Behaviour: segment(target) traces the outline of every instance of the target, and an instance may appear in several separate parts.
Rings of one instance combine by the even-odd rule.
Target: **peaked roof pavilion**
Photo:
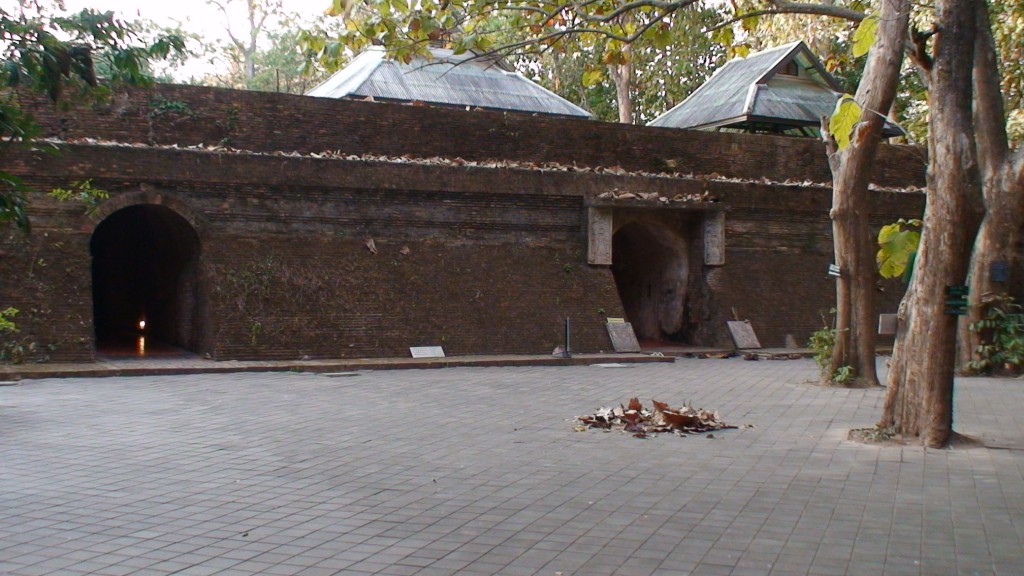
[[[726,130],[812,136],[819,136],[821,118],[831,116],[837,100],[844,90],[803,42],[798,41],[729,61],[714,73],[711,78],[681,103],[650,122],[651,126],[714,130]],[[887,119],[882,136],[889,137],[904,135],[903,130]]]
[[[362,99],[369,98],[376,100],[399,102],[421,102],[436,105],[480,108],[590,118],[589,112],[513,71],[506,65],[493,59],[475,59],[471,53],[455,55],[451,50],[431,47],[432,60],[415,56],[409,64],[389,58],[381,47],[371,47],[358,55],[350,64],[306,93],[310,96]]]

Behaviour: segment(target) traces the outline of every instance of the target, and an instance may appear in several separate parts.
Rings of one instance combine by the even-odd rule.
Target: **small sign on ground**
[[[762,347],[754,332],[754,331],[748,320],[742,321],[727,321],[728,330],[735,344],[738,349],[759,349]]]
[[[446,356],[441,346],[426,346],[424,347],[410,347],[410,352],[413,358],[442,358]]]
[[[616,352],[629,352],[640,353],[641,349],[630,322],[606,322],[606,327],[612,343],[613,347]]]

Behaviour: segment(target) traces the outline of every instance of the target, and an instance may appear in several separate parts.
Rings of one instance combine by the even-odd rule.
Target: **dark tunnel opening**
[[[116,353],[127,348],[139,353],[152,352],[168,347],[193,351],[197,348],[196,320],[198,303],[198,263],[200,247],[197,234],[188,221],[169,208],[157,205],[137,205],[118,210],[105,219],[94,231],[91,242],[94,318],[97,352]]]
[[[683,240],[667,231],[635,222],[623,225],[613,236],[613,261],[612,270],[618,291],[628,320],[632,325],[638,340],[649,343],[666,342],[686,342],[688,336],[685,332],[685,309],[687,293],[688,269],[687,249]]]

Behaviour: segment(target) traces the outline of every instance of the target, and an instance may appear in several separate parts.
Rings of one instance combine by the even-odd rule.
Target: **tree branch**
[[[929,76],[933,65],[933,59],[928,50],[927,45],[928,40],[939,31],[937,26],[933,25],[932,29],[927,31],[923,32],[915,28],[911,30],[911,41],[914,48],[910,55],[917,66]]]
[[[231,43],[239,50],[245,52],[245,43],[239,40],[233,33],[231,29],[231,20],[226,7],[226,4],[218,1],[219,0],[208,0],[208,3],[218,8],[223,14],[225,18],[225,30]]]
[[[807,14],[831,17],[848,20],[855,22],[860,22],[866,15],[862,12],[827,3],[814,4],[801,2],[792,2],[784,0],[770,0],[770,3],[775,6],[777,13],[792,14]]]
[[[572,27],[555,30],[532,38],[506,44],[486,52],[473,58],[481,58],[514,52],[518,49],[531,45],[546,45],[563,37],[568,37],[586,34],[594,34],[628,44],[633,43],[652,27],[660,22],[665,17],[678,8],[671,8],[646,22],[632,34],[626,35],[599,28],[587,27]]]
[[[820,119],[820,125],[821,137],[825,145],[827,158],[833,175],[837,173],[841,164],[841,160],[837,143],[834,137],[829,130],[829,117],[822,116]]]
[[[865,13],[826,4],[811,4],[791,2],[770,2],[777,7],[757,10],[735,15],[714,26],[705,29],[701,32],[706,34],[726,27],[750,18],[765,16],[795,14],[802,14],[819,15],[848,20],[854,22],[860,22],[865,17]]]
[[[597,15],[575,8],[574,10],[581,18],[584,21],[592,23],[605,23],[614,21],[624,14],[632,12],[641,8],[654,8],[660,11],[664,14],[670,14],[675,11],[693,4],[698,0],[682,0],[671,2],[664,2],[656,0],[636,0],[622,5],[609,13]]]

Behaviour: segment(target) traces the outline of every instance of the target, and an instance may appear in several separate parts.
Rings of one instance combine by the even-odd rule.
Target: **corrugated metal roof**
[[[716,72],[709,80],[680,104],[650,122],[651,126],[704,129],[723,128],[745,129],[772,126],[779,130],[804,127],[814,130],[820,126],[820,119],[831,115],[842,88],[803,42],[795,42],[730,61]],[[888,121],[884,131],[886,136],[902,135],[902,129]],[[796,75],[785,73],[794,69],[790,64],[795,64]]]
[[[387,58],[383,49],[375,47],[363,52],[347,66],[307,93],[311,96],[342,98],[367,98],[407,102],[415,101],[452,106],[463,106],[582,117],[591,117],[589,112],[518,74],[508,70],[492,60],[473,60],[471,54],[455,56],[450,50],[430,48],[435,59],[415,58],[408,64]]]
[[[786,123],[811,123],[816,126],[820,125],[821,115],[830,116],[834,108],[838,93],[823,89],[819,84],[806,81],[788,81],[776,77],[765,84],[757,84],[757,95],[749,112],[750,115],[765,118],[774,118]]]

